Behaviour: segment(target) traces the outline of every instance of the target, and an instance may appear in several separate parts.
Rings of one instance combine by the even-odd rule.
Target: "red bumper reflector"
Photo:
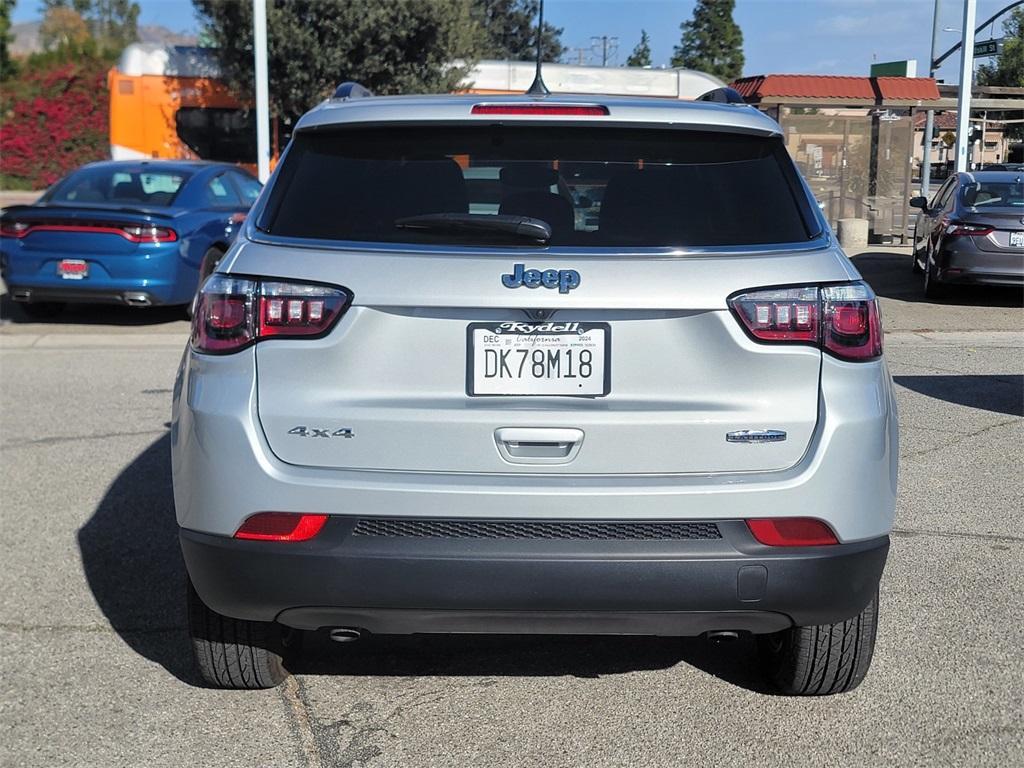
[[[253,515],[246,519],[235,534],[235,538],[240,539],[274,541],[305,541],[313,538],[320,532],[329,517],[324,514],[310,514],[271,512],[265,512]]]
[[[834,545],[840,543],[828,525],[819,520],[807,518],[773,518],[771,519],[752,519],[746,521],[749,529],[757,541],[768,546],[811,546]]]

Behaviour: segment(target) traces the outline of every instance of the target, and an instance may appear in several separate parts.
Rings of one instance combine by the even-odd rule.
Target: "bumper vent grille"
[[[576,522],[427,519],[359,519],[352,535],[403,538],[492,539],[568,540],[683,540],[720,539],[721,535],[717,524],[713,522]]]

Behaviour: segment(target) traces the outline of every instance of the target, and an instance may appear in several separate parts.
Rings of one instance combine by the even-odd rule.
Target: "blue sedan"
[[[260,183],[245,171],[232,165],[200,161],[108,161],[83,166],[50,188],[35,204],[9,207],[0,216],[0,269],[10,295],[32,316],[50,316],[60,311],[69,302],[98,302],[144,307],[159,305],[189,305],[201,280],[214,271],[261,189]]]

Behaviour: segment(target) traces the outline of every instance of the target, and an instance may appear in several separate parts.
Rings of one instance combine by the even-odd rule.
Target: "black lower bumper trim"
[[[694,636],[716,631],[743,631],[758,634],[776,632],[792,625],[790,618],[782,614],[763,611],[730,611],[724,612],[668,611],[632,612],[606,611],[530,611],[443,610],[296,608],[284,611],[276,618],[281,624],[298,629],[313,630],[325,627],[355,628],[377,634],[451,633],[522,634],[584,634]]]
[[[827,547],[777,548],[757,544],[742,521],[717,521],[722,538],[701,540],[494,540],[351,536],[355,518],[332,518],[315,540],[298,543],[243,541],[181,529],[181,544],[189,574],[201,598],[215,611],[237,618],[278,622],[298,628],[354,627],[380,633],[469,632],[695,635],[714,630],[776,631],[790,625],[804,626],[842,621],[859,613],[875,595],[887,555],[888,537]]]
[[[65,303],[100,304],[116,304],[140,307],[158,306],[164,303],[148,292],[141,290],[120,290],[102,289],[96,290],[73,288],[34,288],[10,287],[8,292],[15,302],[24,303],[54,302]]]

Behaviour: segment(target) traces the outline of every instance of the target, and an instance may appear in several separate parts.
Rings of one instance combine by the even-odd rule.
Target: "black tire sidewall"
[[[211,247],[206,252],[203,257],[200,267],[198,288],[200,289],[207,278],[215,272],[226,251],[216,247]]]

